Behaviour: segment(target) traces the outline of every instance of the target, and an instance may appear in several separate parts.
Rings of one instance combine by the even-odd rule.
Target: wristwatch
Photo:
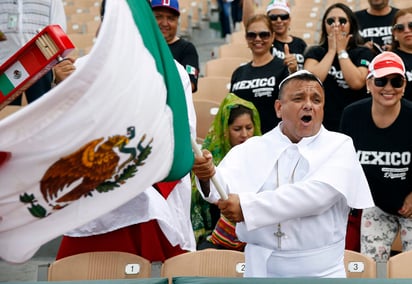
[[[349,58],[349,55],[346,50],[343,50],[339,52],[338,55],[338,59],[345,59]]]

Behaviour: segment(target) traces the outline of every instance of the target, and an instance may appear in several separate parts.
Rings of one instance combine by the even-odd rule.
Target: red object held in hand
[[[75,46],[59,25],[51,25],[47,26],[16,52],[2,65],[0,65],[0,109],[6,106],[24,91],[39,79],[63,58],[73,50]]]

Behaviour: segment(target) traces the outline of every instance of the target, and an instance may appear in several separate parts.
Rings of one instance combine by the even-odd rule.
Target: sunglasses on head
[[[386,78],[387,77],[378,78],[374,78],[374,82],[375,86],[380,87],[385,87],[388,82],[389,81],[393,88],[399,88],[403,86],[404,78],[401,76],[397,76],[390,79]]]
[[[258,35],[262,40],[266,40],[270,38],[271,34],[269,31],[263,31],[261,32],[257,32],[259,33],[253,32],[247,32],[246,35],[247,40],[255,40],[257,37]]]
[[[335,23],[335,19],[337,18],[331,17],[326,19],[326,23],[331,26]],[[343,17],[339,17],[338,20],[340,25],[345,25],[348,21],[347,19]]]
[[[405,31],[405,24],[396,24],[393,26],[393,30],[396,31],[401,32]],[[412,31],[412,22],[408,22],[407,25],[410,31],[411,29]]]
[[[279,17],[282,21],[287,20],[291,17],[290,16],[289,14],[269,14],[268,17],[269,17],[271,21],[277,21],[277,20]]]

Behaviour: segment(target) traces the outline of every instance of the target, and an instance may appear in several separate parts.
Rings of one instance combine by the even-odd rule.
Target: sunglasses
[[[396,31],[400,32],[404,32],[406,27],[405,28],[405,24],[396,24],[393,26],[393,30]],[[412,31],[412,22],[408,22],[407,25],[410,31],[411,29]]]
[[[268,40],[270,38],[271,34],[269,31],[264,31],[260,32],[257,32],[259,33],[253,32],[247,32],[246,35],[246,39],[249,40],[255,40],[257,37],[258,36],[263,40]]]
[[[335,20],[336,18],[331,17],[326,19],[326,23],[331,26],[335,23]],[[340,25],[345,25],[348,21],[347,19],[343,17],[339,17],[338,20]]]
[[[404,82],[404,78],[401,76],[397,76],[390,79],[386,78],[387,77],[378,78],[374,78],[374,82],[375,86],[380,87],[385,87],[388,82],[389,81],[393,88],[398,88],[402,87]]]
[[[277,21],[279,17],[282,21],[287,20],[291,17],[290,16],[289,14],[269,14],[268,17],[269,17],[271,21]]]

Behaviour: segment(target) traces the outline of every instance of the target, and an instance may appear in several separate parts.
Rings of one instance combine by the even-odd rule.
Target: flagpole
[[[222,200],[224,200],[228,199],[228,197],[226,193],[219,183],[215,177],[216,176],[212,176],[211,179],[211,180],[213,184],[216,188]],[[192,148],[195,154],[195,156],[203,156],[203,155],[197,143],[193,137],[191,137],[191,140]]]

